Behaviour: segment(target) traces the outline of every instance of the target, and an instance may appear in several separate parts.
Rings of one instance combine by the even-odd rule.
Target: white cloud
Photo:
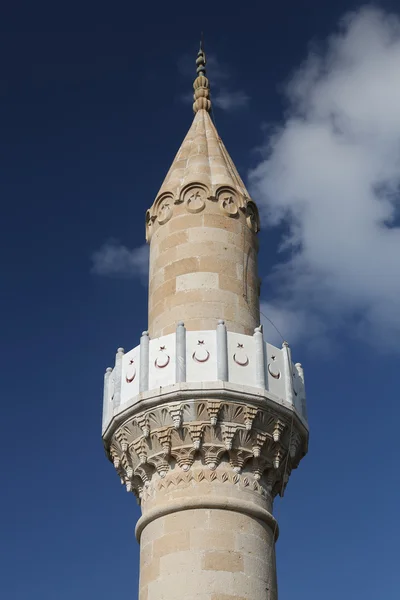
[[[244,91],[238,90],[234,91],[230,91],[224,88],[219,90],[216,94],[212,96],[212,101],[214,105],[223,110],[233,110],[243,108],[249,104],[250,98]]]
[[[218,86],[223,85],[228,80],[232,78],[231,70],[226,64],[222,64],[216,57],[215,55],[209,55],[207,52],[207,76],[209,76],[212,83]]]
[[[130,249],[112,240],[103,245],[99,250],[93,253],[92,258],[92,272],[99,275],[106,276],[133,277],[138,277],[142,279],[143,283],[147,283],[148,273],[149,249],[147,244],[134,249]]]
[[[340,328],[346,327],[350,334],[387,345],[398,345],[400,337],[400,232],[399,224],[400,192],[400,19],[377,9],[364,8],[343,18],[337,33],[331,37],[323,48],[313,49],[301,67],[295,72],[286,89],[289,106],[284,123],[272,136],[266,148],[266,157],[250,174],[251,189],[260,206],[264,226],[284,224],[289,232],[282,241],[282,250],[289,257],[276,266],[270,279],[275,295],[265,310],[277,321],[290,341],[291,334],[304,339],[333,338]]]

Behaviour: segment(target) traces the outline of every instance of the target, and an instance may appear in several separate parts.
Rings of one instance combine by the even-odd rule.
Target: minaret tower
[[[252,201],[210,117],[211,99],[202,46],[197,57],[197,77],[194,82],[194,120],[146,217],[146,236],[150,246],[149,323],[137,346],[128,352],[118,349],[114,368],[108,368],[105,375],[103,421],[103,438],[106,451],[126,489],[136,495],[142,512],[135,529],[140,548],[139,600],[277,600],[275,547],[279,529],[272,513],[274,496],[283,494],[291,472],[306,453],[308,437],[302,365],[293,363],[287,342],[278,349],[264,340],[259,314],[259,284],[257,265],[259,219],[256,204]]]

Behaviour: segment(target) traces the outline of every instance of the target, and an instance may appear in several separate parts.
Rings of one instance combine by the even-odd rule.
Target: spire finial
[[[201,108],[209,112],[211,108],[210,93],[210,89],[209,82],[206,76],[206,57],[203,46],[203,33],[201,33],[200,46],[196,60],[197,72],[197,76],[193,84],[194,92],[194,100],[193,109],[196,114]]]

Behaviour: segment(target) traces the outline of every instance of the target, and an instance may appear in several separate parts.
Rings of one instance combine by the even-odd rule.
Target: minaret
[[[127,353],[118,348],[114,369],[106,370],[104,391],[103,436],[106,451],[127,491],[135,493],[143,513],[136,525],[136,536],[141,546],[139,600],[277,600],[275,547],[279,529],[272,513],[274,496],[283,494],[291,472],[307,451],[308,433],[302,365],[293,363],[287,342],[279,349],[265,341],[259,319],[259,284],[257,265],[259,215],[210,117],[211,103],[204,51],[201,46],[197,59],[197,77],[194,82],[194,120],[146,217],[147,240],[150,245],[149,324],[138,345]]]

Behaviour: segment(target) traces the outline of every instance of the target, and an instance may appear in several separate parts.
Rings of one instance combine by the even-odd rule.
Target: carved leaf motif
[[[209,401],[207,404],[207,409],[210,419],[211,424],[214,428],[217,424],[218,416],[218,414],[221,408],[221,402],[216,401],[218,402]]]
[[[242,401],[226,401],[202,399],[198,401],[173,402],[153,407],[150,412],[140,412],[126,420],[115,432],[111,440],[108,452],[124,485],[143,499],[149,497],[150,492],[145,491],[145,486],[152,486],[152,498],[159,487],[160,478],[164,478],[168,487],[175,485],[186,485],[190,477],[195,477],[197,481],[228,481],[246,486],[238,475],[242,473],[249,481],[248,487],[259,491],[264,485],[265,493],[280,494],[287,482],[283,480],[301,459],[304,440],[301,430],[294,426],[289,440],[289,422],[279,409],[268,407],[258,407]],[[255,480],[260,480],[266,468],[275,473],[273,488],[268,493],[266,478],[259,485]],[[181,413],[185,420],[181,427],[176,428]],[[218,415],[219,419],[214,427],[210,422],[211,418]],[[202,473],[197,475],[200,461],[203,465]],[[139,481],[133,481],[134,475]],[[154,477],[156,470],[159,476]]]
[[[223,425],[222,430],[222,435],[225,446],[228,450],[232,449],[233,441],[234,436],[236,432],[237,426],[233,425],[234,426],[228,425]]]
[[[175,404],[173,405],[169,405],[168,408],[170,415],[172,419],[173,423],[175,429],[179,429],[181,427],[182,423],[182,415],[183,409],[181,404]]]
[[[245,421],[244,419],[245,425],[247,430],[251,430],[253,422],[257,414],[258,410],[257,408],[249,406],[246,406],[245,415]]]
[[[148,416],[147,414],[142,414],[137,416],[135,420],[138,426],[142,432],[145,438],[148,438],[150,434],[150,428]]]
[[[235,447],[237,448],[250,449],[252,446],[252,441],[253,437],[250,431],[246,429],[245,430],[241,429],[240,428],[237,432],[235,439]]]
[[[152,429],[156,429],[160,427],[165,427],[171,424],[169,413],[167,407],[162,407],[162,408],[155,410],[154,409],[148,413],[148,420],[151,425]]]
[[[237,422],[241,423],[244,422],[244,418],[245,406],[241,405],[236,405],[232,403],[225,403],[221,405],[221,413],[220,418],[221,422]]]

